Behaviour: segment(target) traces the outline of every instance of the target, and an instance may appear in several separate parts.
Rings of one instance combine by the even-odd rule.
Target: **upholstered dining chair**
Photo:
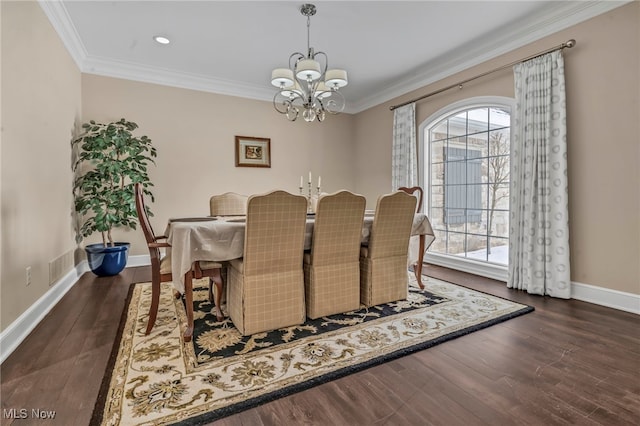
[[[241,216],[246,215],[248,196],[232,192],[227,192],[222,194],[217,194],[210,197],[210,216]],[[215,304],[219,312],[224,292],[224,285],[210,278],[209,287],[209,301]],[[227,268],[227,263],[223,261],[223,275],[226,276]],[[215,294],[214,291],[214,283],[215,285]],[[219,281],[224,283],[224,280]]]
[[[149,220],[148,209],[144,202],[144,189],[140,183],[135,183],[135,196],[136,208],[139,222],[144,234],[150,256],[152,277],[152,298],[149,312],[149,316],[145,334],[149,334],[155,324],[159,305],[160,291],[161,283],[172,281],[171,258],[169,253],[162,257],[161,249],[171,247],[166,241],[166,235],[156,236]],[[223,281],[220,272],[221,264],[216,262],[196,262],[195,267],[195,277],[199,278],[203,276],[208,276],[217,281]],[[180,297],[180,293],[176,292],[176,297]]]
[[[253,195],[248,198],[243,258],[229,261],[227,289],[227,308],[232,321],[243,336],[294,325],[302,324],[305,320],[304,283],[302,262],[304,248],[307,202],[305,197],[278,190],[264,194]]]
[[[362,246],[360,252],[360,287],[361,303],[367,306],[371,306],[406,299],[408,295],[408,289],[407,260],[409,239],[416,207],[416,197],[401,191],[379,196],[368,243]]]
[[[226,192],[226,193],[214,195],[210,197],[210,216],[241,215],[246,215],[248,196],[231,192]]]
[[[398,190],[401,191],[414,195],[417,199],[417,207],[416,212],[421,212],[423,200],[423,191],[422,187],[418,186],[413,186],[415,187],[399,187]]]
[[[311,251],[304,253],[305,295],[307,317],[314,319],[324,316],[356,310],[360,307],[360,275],[359,258],[362,230],[366,201],[365,197],[346,191],[341,191],[333,194],[320,196],[317,204]]]

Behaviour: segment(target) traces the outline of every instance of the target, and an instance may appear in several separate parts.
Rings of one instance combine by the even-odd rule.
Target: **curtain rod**
[[[495,72],[511,67],[515,65],[546,54],[561,49],[574,47],[576,43],[575,39],[571,39],[557,46],[513,62],[491,70],[467,79],[430,93],[400,104],[391,106],[389,107],[391,111],[403,106],[419,101],[426,98],[440,93],[455,87],[459,87],[462,88],[462,85],[474,80]]]

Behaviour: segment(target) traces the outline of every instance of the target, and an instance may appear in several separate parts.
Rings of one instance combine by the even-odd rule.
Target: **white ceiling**
[[[299,13],[301,1],[45,1],[40,3],[82,72],[155,83],[263,100],[271,100],[276,90],[270,84],[271,69],[286,66],[291,52],[307,52],[306,18]],[[347,69],[350,84],[342,90],[347,100],[347,112],[358,112],[430,83],[619,6],[628,1],[316,1],[317,13],[311,19],[310,43],[315,50],[327,52],[330,67]],[[166,35],[172,42],[165,46],[153,42],[153,35]]]

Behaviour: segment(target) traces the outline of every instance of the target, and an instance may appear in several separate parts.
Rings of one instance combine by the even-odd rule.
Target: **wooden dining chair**
[[[420,213],[422,208],[423,194],[423,189],[419,186],[412,187],[401,187],[397,189],[399,190],[413,195],[418,199],[416,212]],[[424,245],[424,237],[414,236],[410,238],[410,245],[409,250],[413,252],[413,251],[417,250],[420,252],[424,253],[425,250]],[[416,279],[419,284],[421,288],[425,288],[421,281],[422,268],[422,264],[414,263],[411,265],[413,269]]]
[[[166,241],[166,235],[156,236],[150,223],[148,214],[149,210],[144,201],[144,189],[140,183],[135,183],[135,200],[137,213],[139,222],[144,234],[150,256],[152,277],[152,298],[149,312],[149,316],[145,334],[149,334],[156,322],[160,296],[161,283],[173,281],[170,253],[162,257],[161,249],[169,248],[170,246]],[[204,276],[209,276],[216,280],[221,282],[222,278],[220,272],[221,264],[216,262],[196,262],[195,267],[196,273],[193,275],[197,278]],[[181,296],[176,290],[176,298]]]
[[[416,212],[421,212],[423,203],[423,189],[419,186],[416,186],[412,187],[399,187],[397,190],[402,191],[415,196],[417,199],[417,207]]]
[[[294,325],[302,324],[305,320],[304,283],[302,263],[306,222],[307,201],[305,197],[288,193],[284,191],[274,191],[261,195],[253,195],[248,198],[243,258],[229,261],[228,273],[227,306],[230,318],[243,336]]]
[[[359,257],[366,198],[347,191],[341,191],[334,194],[320,196],[317,203],[311,250],[304,253],[305,297],[307,316],[312,319],[324,316],[356,310],[360,307],[360,276]]]
[[[416,197],[401,191],[379,196],[368,243],[362,246],[360,252],[360,266],[361,270],[360,287],[361,303],[367,306],[377,305],[408,298],[408,289],[407,260],[409,240],[416,207]]]

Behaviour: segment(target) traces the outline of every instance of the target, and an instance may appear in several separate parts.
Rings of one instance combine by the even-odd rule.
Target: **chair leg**
[[[185,275],[185,305],[187,317],[187,326],[183,335],[184,342],[190,342],[193,334],[193,325],[194,321],[193,306],[192,279],[193,275],[190,269]]]
[[[160,292],[160,277],[153,274],[152,281],[152,296],[151,305],[149,311],[149,315],[148,322],[145,334],[149,335],[156,321],[159,304]]]
[[[213,284],[215,283],[217,293],[215,297],[215,302],[216,318],[219,322],[224,320],[224,316],[222,312],[221,307],[222,293],[224,289],[224,281],[223,281],[220,269],[216,269],[212,277],[210,277],[209,290],[209,298],[210,302],[213,302]]]
[[[414,271],[418,285],[419,285],[420,289],[424,289],[425,285],[422,282],[422,272],[424,259],[425,245],[425,235],[423,234],[419,236],[419,247],[418,262],[414,266]]]

